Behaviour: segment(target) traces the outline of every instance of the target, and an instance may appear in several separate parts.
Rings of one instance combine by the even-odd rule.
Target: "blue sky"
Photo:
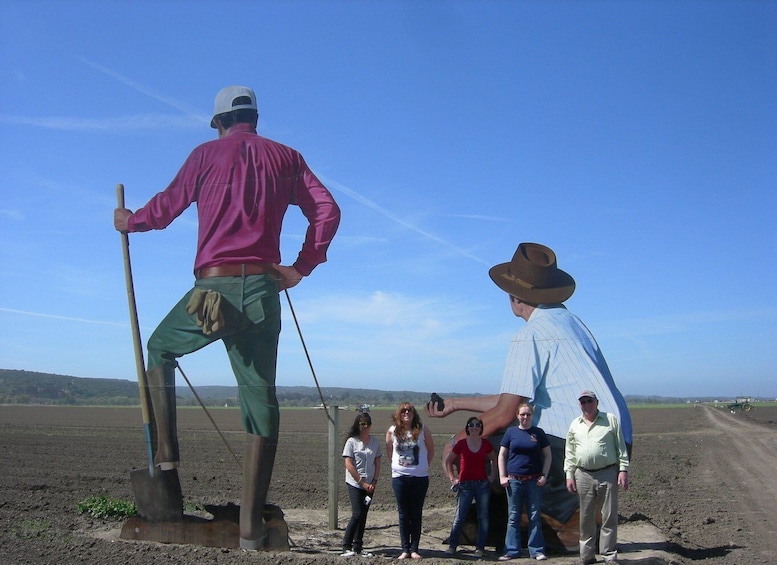
[[[320,384],[326,386],[459,392],[498,393],[510,336],[522,326],[486,273],[491,265],[508,260],[520,241],[542,242],[556,250],[560,267],[575,276],[578,288],[566,305],[592,329],[624,394],[777,396],[777,221],[777,1],[646,2],[312,2],[113,2],[6,0],[0,6],[0,187],[0,367],[87,377],[135,379],[119,235],[111,228],[116,183],[124,183],[128,208],[137,208],[168,184],[191,149],[215,136],[208,124],[216,91],[229,84],[246,84],[257,91],[262,134],[298,149],[336,197],[344,216],[327,261],[290,293]],[[143,340],[191,284],[197,219],[192,208],[165,231],[130,235],[136,294]],[[314,384],[288,309],[279,352],[279,386]],[[194,385],[234,384],[224,349],[218,343],[181,361]],[[305,230],[299,210],[289,209],[281,248],[285,265],[294,261]]]

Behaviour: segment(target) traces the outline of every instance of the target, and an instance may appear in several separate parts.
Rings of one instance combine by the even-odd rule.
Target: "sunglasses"
[[[594,402],[594,399],[590,397],[586,397],[579,399],[579,403],[582,405],[590,404]]]
[[[479,422],[472,422],[467,425],[468,428],[482,428],[482,424]]]
[[[359,425],[359,427],[363,428],[370,427],[370,424],[366,422],[360,422]]]
[[[404,408],[400,410],[400,413],[404,414],[405,413],[411,413],[412,411],[413,410],[408,408]]]

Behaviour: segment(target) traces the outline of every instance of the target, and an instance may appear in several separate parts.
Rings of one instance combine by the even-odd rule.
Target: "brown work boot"
[[[243,487],[240,511],[240,548],[254,550],[262,549],[265,544],[265,530],[263,522],[263,514],[271,479],[277,447],[277,440],[266,437],[249,434],[243,465]]]
[[[155,425],[156,439],[156,450],[154,456],[154,463],[162,470],[169,470],[179,467],[179,447],[178,443],[175,386],[175,369],[171,366],[164,364],[147,371],[147,385],[152,406]]]

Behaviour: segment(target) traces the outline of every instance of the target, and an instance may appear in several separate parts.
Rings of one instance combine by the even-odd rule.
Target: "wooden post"
[[[329,516],[328,526],[330,530],[336,530],[338,523],[338,486],[339,482],[338,478],[341,467],[340,457],[341,453],[337,450],[338,442],[338,430],[339,410],[339,406],[331,406],[331,419],[329,422],[329,432],[328,436],[329,468],[328,478],[329,486],[328,490],[329,496],[328,502]]]

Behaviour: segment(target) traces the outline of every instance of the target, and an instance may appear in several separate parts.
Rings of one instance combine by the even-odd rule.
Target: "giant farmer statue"
[[[242,419],[248,438],[243,467],[243,487],[240,512],[240,546],[245,549],[261,549],[264,537],[263,512],[272,474],[278,437],[279,415],[275,386],[277,349],[280,327],[279,291],[295,286],[318,265],[326,260],[326,252],[339,224],[340,210],[329,192],[310,170],[299,152],[257,134],[257,104],[253,89],[230,85],[216,95],[211,127],[217,130],[218,138],[195,148],[168,187],[135,212],[119,207],[114,212],[114,227],[121,232],[139,232],[165,228],[195,201],[197,206],[198,234],[194,271],[195,284],[170,311],[149,339],[147,379],[158,441],[153,462],[162,470],[173,470],[179,466],[174,372],[178,358],[216,341],[224,342],[238,386]],[[309,224],[300,252],[292,265],[282,267],[279,246],[283,217],[289,205],[299,206]]]

